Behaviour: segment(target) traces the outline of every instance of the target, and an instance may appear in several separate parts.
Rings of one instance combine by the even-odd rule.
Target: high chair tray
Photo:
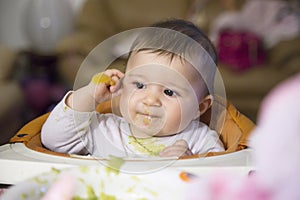
[[[25,146],[24,143],[15,143],[13,144],[7,144],[0,146],[0,169],[1,173],[0,180],[0,184],[14,184],[50,170],[53,168],[60,169],[76,166],[80,166],[85,165],[89,166],[102,165],[107,165],[110,159],[92,158],[85,158],[81,156],[75,156],[65,157],[47,154],[32,150]],[[251,149],[245,149],[243,150],[222,155],[199,158],[194,158],[177,160],[176,158],[160,159],[136,159],[138,160],[131,159],[125,160],[121,168],[124,172],[136,174],[151,173],[166,168],[173,168],[184,169],[196,173],[205,173],[214,169],[219,168],[241,172],[246,172],[252,170],[251,159]]]

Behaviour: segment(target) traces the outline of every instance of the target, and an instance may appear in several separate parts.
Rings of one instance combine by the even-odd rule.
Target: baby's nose
[[[143,104],[149,106],[161,106],[161,103],[158,92],[154,91],[148,91],[143,100]]]

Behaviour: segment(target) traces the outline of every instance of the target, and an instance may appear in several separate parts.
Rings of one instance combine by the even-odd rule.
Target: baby
[[[143,29],[135,40],[129,53],[125,74],[116,69],[109,69],[100,74],[96,74],[88,85],[66,94],[60,103],[53,110],[42,128],[42,143],[51,150],[60,152],[85,155],[89,154],[100,157],[107,157],[111,155],[122,157],[151,156],[177,157],[210,152],[224,151],[222,143],[219,139],[218,133],[199,121],[200,116],[211,107],[213,100],[211,93],[213,89],[214,77],[216,69],[216,54],[213,46],[207,37],[193,24],[183,20],[174,19],[155,24],[151,27]],[[121,116],[113,114],[101,114],[96,111],[96,105],[112,98],[112,95],[119,95],[119,104]]]

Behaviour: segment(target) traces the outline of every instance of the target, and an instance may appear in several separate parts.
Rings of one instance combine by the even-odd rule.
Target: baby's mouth
[[[149,115],[144,115],[143,119],[143,123],[144,125],[149,126],[151,124],[153,117]]]
[[[151,123],[155,120],[159,118],[158,116],[149,114],[150,113],[137,113],[138,118],[140,118],[140,119],[143,124],[143,125],[147,126],[151,125]]]

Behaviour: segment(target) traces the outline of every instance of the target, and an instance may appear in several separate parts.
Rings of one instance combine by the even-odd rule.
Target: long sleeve
[[[93,136],[90,131],[92,118],[96,115],[94,112],[79,112],[75,111],[70,108],[65,104],[65,99],[69,94],[68,92],[62,100],[53,110],[50,114],[48,118],[42,128],[41,136],[41,140],[44,146],[49,149],[53,151],[67,153],[81,154],[84,155],[89,153],[93,151],[93,146],[92,142],[93,140]]]

